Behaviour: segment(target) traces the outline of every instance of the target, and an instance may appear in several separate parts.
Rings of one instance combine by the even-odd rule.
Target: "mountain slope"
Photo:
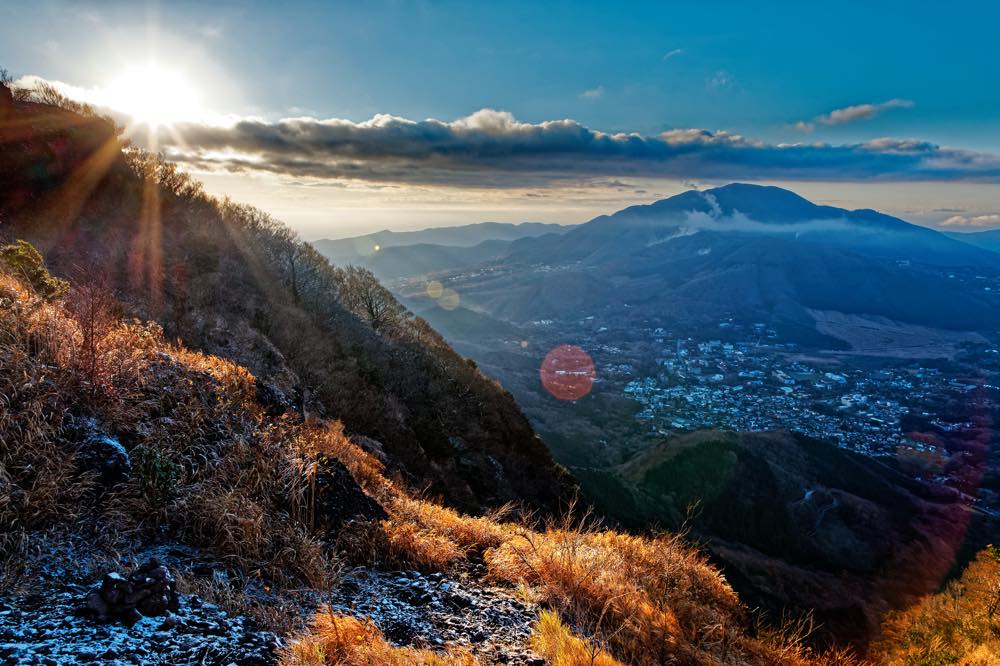
[[[1000,276],[1000,255],[872,210],[847,210],[817,205],[781,188],[736,184],[705,191],[691,191],[645,206],[636,206],[592,220],[561,235],[515,240],[506,255],[489,263],[488,273],[469,270],[447,284],[462,294],[463,303],[498,318],[517,322],[602,313],[608,316],[641,315],[706,323],[730,316],[815,331],[804,341],[821,342],[811,311],[831,311],[953,330],[994,331],[1000,328],[1000,301],[994,291],[974,282]],[[538,294],[555,279],[563,280],[570,302],[554,303]],[[572,301],[576,291],[585,296],[582,302]]]
[[[995,252],[1000,252],[1000,230],[990,230],[975,232],[946,232],[946,235],[953,239],[984,249]]]
[[[300,666],[345,662],[371,665],[537,663],[534,648],[562,664],[561,644],[570,641],[582,655],[606,653],[599,663],[643,666],[664,663],[804,666],[843,663],[836,654],[821,658],[779,635],[754,636],[738,598],[717,570],[675,536],[644,537],[574,526],[572,521],[535,528],[494,515],[472,518],[409,493],[365,445],[344,435],[342,424],[287,410],[279,415],[251,372],[228,360],[196,352],[166,340],[157,324],[117,318],[112,301],[83,282],[48,290],[50,278],[38,255],[23,246],[3,249],[0,270],[0,383],[6,408],[0,412],[0,602],[2,606],[0,658],[18,664],[133,660],[145,663],[231,663]],[[175,608],[168,616],[130,600],[155,570]],[[97,626],[73,605],[85,593],[89,609],[97,590],[110,606],[132,603],[134,616],[109,615]],[[142,551],[159,553],[138,576],[103,575],[107,567]],[[263,636],[248,649],[242,642],[262,625],[294,639],[275,655],[275,641]],[[199,639],[201,633],[241,643],[227,646]],[[180,595],[168,566],[182,575]],[[509,635],[495,636],[478,627],[492,627]],[[521,601],[496,584],[519,590]]]
[[[373,281],[352,288],[343,275],[285,227],[258,210],[208,198],[197,183],[167,163],[133,149],[124,152],[110,123],[47,105],[19,103],[3,111],[0,198],[0,235],[27,239],[43,250],[56,274],[86,278],[86,282],[121,298],[129,314],[159,322],[167,334],[193,347],[230,358],[251,369],[275,411],[291,408],[341,419],[352,434],[368,436],[404,480],[466,510],[479,512],[514,501],[545,512],[556,510],[566,489],[565,479],[511,397],[459,356],[424,322],[407,317],[389,294]],[[349,309],[344,289],[367,288],[392,314],[391,326],[376,330],[364,311]]]
[[[599,475],[583,475],[584,488],[597,502],[628,523],[654,522],[675,529],[686,523],[722,564],[742,598],[778,614],[796,608],[801,612],[813,612],[826,639],[852,639],[862,645],[877,634],[879,619],[888,607],[899,607],[936,588],[947,573],[969,518],[966,509],[950,497],[935,497],[929,488],[871,459],[804,436],[781,432],[742,434],[715,432],[696,432],[677,436],[639,455],[610,472],[612,481]],[[622,492],[632,501],[622,505]]]

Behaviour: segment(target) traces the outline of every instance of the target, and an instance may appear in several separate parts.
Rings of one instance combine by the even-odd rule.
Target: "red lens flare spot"
[[[578,346],[570,345],[560,345],[549,352],[544,359],[540,369],[541,382],[546,390],[557,399],[570,401],[580,399],[590,392],[596,376],[594,363],[590,355]]]

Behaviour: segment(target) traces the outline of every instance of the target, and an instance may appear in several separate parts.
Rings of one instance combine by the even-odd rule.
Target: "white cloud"
[[[584,91],[578,96],[582,99],[592,101],[602,98],[606,91],[604,85],[600,85],[595,88]]]
[[[669,51],[663,55],[662,60],[666,61],[678,56],[684,54],[684,50],[680,48],[676,48]]]
[[[955,215],[948,218],[941,223],[945,226],[984,227],[996,227],[1000,226],[1000,214],[996,213],[973,215]]]
[[[843,107],[815,117],[810,121],[800,121],[794,124],[795,129],[808,133],[814,131],[817,125],[835,126],[872,118],[886,110],[898,108],[909,108],[915,105],[911,100],[894,98],[881,103],[874,104],[868,103]]]

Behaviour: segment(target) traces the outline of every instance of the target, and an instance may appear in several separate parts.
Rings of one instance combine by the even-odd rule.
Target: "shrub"
[[[167,453],[151,446],[143,444],[133,449],[131,458],[133,463],[133,469],[139,480],[142,490],[155,505],[163,505],[175,497],[181,470],[179,465],[172,460]]]
[[[23,240],[18,240],[14,243],[0,247],[0,262],[15,276],[31,287],[41,297],[50,301],[62,296],[68,290],[68,283],[51,275],[45,265],[42,256],[34,246]]]

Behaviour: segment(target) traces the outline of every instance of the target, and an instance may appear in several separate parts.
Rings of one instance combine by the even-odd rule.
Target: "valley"
[[[679,196],[682,206],[663,203],[593,221],[557,234],[511,241],[488,261],[413,275],[382,277],[413,313],[431,322],[455,348],[512,393],[555,456],[579,480],[584,495],[608,521],[637,529],[689,529],[707,548],[745,598],[776,614],[795,608],[824,619],[817,639],[867,644],[882,609],[897,606],[939,585],[1000,534],[1000,453],[994,428],[1000,391],[997,314],[1000,304],[1000,265],[980,250],[867,212],[857,217],[866,228],[809,225],[816,215],[851,218],[856,213],[817,211],[773,188],[731,187]],[[790,202],[805,212],[770,214],[758,206],[756,217],[799,226],[798,235],[742,227],[726,232],[727,215],[685,231],[686,207],[710,200],[725,211],[727,190],[746,200],[757,193],[777,211]],[[590,362],[557,369],[574,390],[552,386],[543,369],[568,344]],[[768,515],[778,528],[742,531],[729,522],[733,511],[754,526],[753,512]],[[870,552],[872,561],[847,574],[839,553]],[[799,592],[779,592],[764,573],[779,569],[785,581],[798,580]],[[692,457],[675,471],[653,471],[688,448]],[[894,527],[871,533],[875,515],[891,516]],[[943,300],[963,309],[950,319],[940,313]],[[855,282],[856,273],[881,275],[874,283]],[[803,456],[805,467],[794,471],[787,461]],[[826,588],[822,596],[804,591],[818,585]],[[883,229],[872,236],[871,219]],[[868,482],[855,483],[859,468]],[[795,553],[785,545],[802,541]],[[939,243],[941,256],[928,254]]]

